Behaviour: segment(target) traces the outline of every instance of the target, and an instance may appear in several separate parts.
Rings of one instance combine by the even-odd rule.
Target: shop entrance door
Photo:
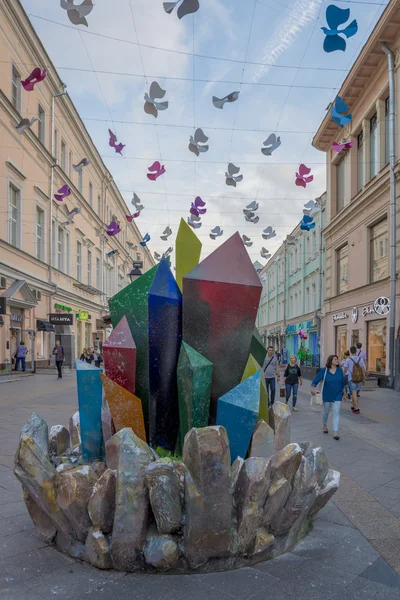
[[[348,348],[347,339],[347,325],[340,325],[336,327],[336,353],[340,360],[344,359],[344,354]]]

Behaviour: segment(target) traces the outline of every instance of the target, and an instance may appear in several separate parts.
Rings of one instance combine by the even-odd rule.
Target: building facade
[[[0,368],[9,368],[17,344],[23,339],[29,347],[28,362],[48,366],[56,336],[62,341],[66,354],[66,362],[71,365],[83,348],[101,344],[106,334],[102,317],[107,315],[107,299],[129,283],[128,273],[133,268],[133,261],[141,261],[143,272],[153,266],[154,261],[148,249],[140,246],[141,235],[136,225],[126,221],[127,208],[124,200],[92,141],[69,96],[65,91],[65,87],[18,0],[3,0],[0,6],[0,141],[0,209],[3,217],[0,221],[0,302],[5,305],[0,316]],[[47,77],[29,93],[20,84],[32,71],[34,65],[47,69]],[[111,220],[118,221],[122,230],[116,237],[109,237],[104,233]],[[37,118],[35,123],[21,134],[15,129],[21,118]],[[66,183],[72,192],[64,201],[58,202],[53,195]],[[78,172],[73,168],[85,157],[91,163]],[[78,207],[81,212],[70,221],[67,216],[68,210]]]
[[[380,41],[385,40],[393,51],[395,60],[395,133],[396,179],[399,173],[398,157],[400,150],[399,122],[400,106],[400,2],[396,0],[389,3],[382,16],[345,80],[338,94],[349,106],[349,111],[353,116],[352,121],[342,129],[333,123],[329,110],[313,141],[315,147],[326,153],[327,175],[327,201],[326,206],[327,222],[324,231],[326,246],[325,316],[323,322],[325,345],[340,356],[352,345],[360,341],[367,353],[369,370],[377,375],[383,384],[389,374],[390,353],[389,330],[391,313],[395,308],[396,320],[394,329],[399,340],[399,309],[400,227],[399,216],[400,204],[398,194],[396,200],[397,226],[395,235],[391,240],[390,229],[393,220],[390,211],[390,166],[389,87],[388,60]],[[332,142],[342,140],[353,141],[353,148],[336,153],[332,148]],[[390,272],[396,279],[396,298],[394,306],[390,305]],[[389,249],[392,242],[396,244],[396,260],[391,262]]]
[[[318,201],[320,208],[311,212],[317,226],[310,232],[301,230],[299,223],[290,235],[296,240],[293,246],[286,240],[259,273],[263,286],[258,315],[258,329],[265,345],[272,345],[275,350],[281,350],[285,344],[290,355],[308,350],[308,356],[302,360],[311,366],[318,366],[320,362],[320,324],[321,314],[320,310],[323,304],[323,290],[322,277],[324,256],[322,230],[325,223],[325,193]],[[300,339],[299,332],[302,328],[307,335],[307,340]]]

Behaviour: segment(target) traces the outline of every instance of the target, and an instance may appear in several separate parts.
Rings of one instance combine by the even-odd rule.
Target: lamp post
[[[141,270],[138,268],[133,268],[128,274],[128,276],[131,282],[133,282],[137,280],[142,274]]]

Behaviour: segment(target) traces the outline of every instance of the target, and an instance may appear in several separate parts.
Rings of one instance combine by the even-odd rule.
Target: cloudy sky
[[[346,52],[324,53],[323,48],[326,3],[319,0],[200,0],[200,11],[179,21],[175,11],[169,15],[164,12],[162,0],[97,0],[88,20],[89,28],[72,26],[58,0],[22,0],[23,5],[55,65],[89,132],[129,206],[133,193],[137,193],[145,207],[137,223],[143,234],[151,233],[151,251],[163,252],[171,243],[160,241],[160,235],[168,224],[176,234],[180,218],[187,217],[191,203],[198,194],[207,202],[207,211],[198,234],[203,244],[203,258],[236,231],[247,235],[255,243],[248,249],[252,260],[263,262],[259,253],[263,244],[272,254],[301,218],[304,203],[325,191],[325,156],[311,147],[312,137],[347,73],[384,8],[379,0],[368,2],[334,2],[338,6],[351,9],[351,19],[356,18],[360,27],[357,35],[348,40]],[[143,112],[143,97],[153,80],[166,90],[170,107],[156,118]],[[200,126],[209,138],[209,151],[198,158],[188,150],[189,136]],[[294,186],[295,172],[301,162],[312,168],[315,180],[304,189]],[[245,179],[234,188],[226,186],[224,174],[229,161],[239,166]],[[272,131],[281,136],[282,144],[269,158],[261,153],[262,143]],[[259,203],[260,222],[256,225],[245,222],[242,210],[255,198]],[[240,91],[239,100],[219,110],[212,105],[212,96],[222,97],[234,91]],[[156,159],[165,165],[166,173],[153,183],[146,178],[147,169]],[[108,146],[108,127],[127,145],[121,157]],[[261,232],[268,224],[275,228],[278,236],[269,242],[262,241]],[[213,242],[209,237],[210,230],[218,224],[224,231],[224,236]]]

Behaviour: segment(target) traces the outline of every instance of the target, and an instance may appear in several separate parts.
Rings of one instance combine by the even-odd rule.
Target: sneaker
[[[297,412],[298,409],[294,407],[291,409],[296,412]]]

